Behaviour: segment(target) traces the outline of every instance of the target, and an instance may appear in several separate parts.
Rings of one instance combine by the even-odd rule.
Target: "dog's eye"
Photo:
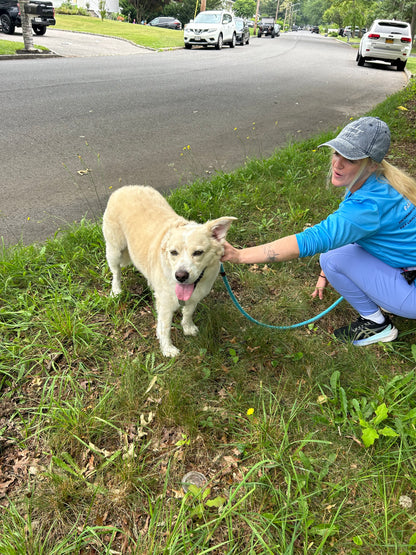
[[[193,252],[193,256],[202,256],[204,253],[204,251],[202,250],[197,250]]]
[[[176,256],[178,255],[178,251],[176,250],[171,250],[170,252],[171,256]]]

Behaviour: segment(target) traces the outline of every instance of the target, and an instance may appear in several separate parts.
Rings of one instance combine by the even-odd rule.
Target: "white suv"
[[[375,20],[365,35],[361,39],[356,59],[359,66],[363,66],[365,62],[381,60],[390,62],[392,66],[396,66],[398,71],[403,71],[412,48],[412,42],[411,27],[409,23],[395,20]]]
[[[205,11],[199,13],[194,20],[191,20],[184,28],[184,46],[188,49],[192,48],[192,45],[201,45],[205,47],[212,44],[218,50],[222,48],[223,44],[229,43],[230,48],[234,48],[236,43],[236,29],[234,17],[231,13],[224,11]]]

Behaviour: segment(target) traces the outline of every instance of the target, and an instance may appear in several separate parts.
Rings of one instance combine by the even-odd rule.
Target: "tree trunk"
[[[27,4],[29,0],[20,0],[21,19],[22,25],[22,31],[25,48],[26,51],[31,51],[35,50],[34,48],[32,27],[31,23],[31,19],[26,9]]]

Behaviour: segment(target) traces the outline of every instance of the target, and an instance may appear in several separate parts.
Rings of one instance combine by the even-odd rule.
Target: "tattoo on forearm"
[[[264,251],[267,257],[267,260],[271,262],[276,262],[278,259],[278,253],[274,251],[274,249],[269,246],[265,246],[264,249]]]

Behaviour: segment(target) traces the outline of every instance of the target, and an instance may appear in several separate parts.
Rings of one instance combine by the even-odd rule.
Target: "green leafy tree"
[[[311,25],[318,25],[322,24],[323,20],[323,15],[327,9],[329,9],[333,3],[331,0],[306,0],[302,6],[302,12],[305,22]]]
[[[131,0],[126,2],[121,0],[122,14],[129,18],[131,22],[134,18],[138,24],[142,21],[149,21],[154,15],[160,15],[164,6],[170,0]]]
[[[192,19],[199,13],[200,5],[199,0],[196,4],[195,0],[183,0],[182,2],[178,1],[173,1],[166,5],[163,9],[163,15],[175,17],[180,20],[183,25],[187,23]],[[221,8],[221,0],[207,0],[206,7],[207,10],[212,10]]]
[[[236,15],[243,18],[250,19],[255,15],[256,9],[257,4],[255,0],[235,0],[233,6],[233,10]]]

